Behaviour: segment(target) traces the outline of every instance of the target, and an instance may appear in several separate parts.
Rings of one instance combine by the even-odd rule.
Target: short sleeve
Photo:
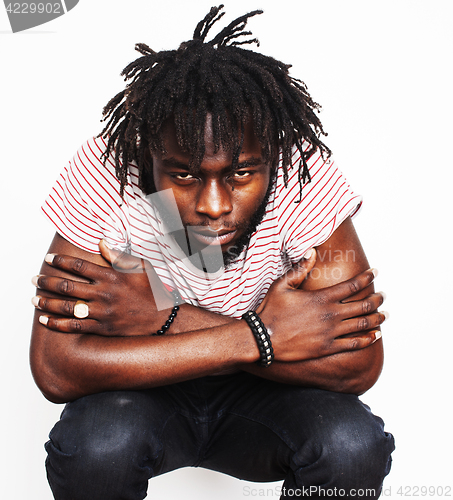
[[[300,160],[300,156],[296,151],[293,155],[293,167],[290,171],[287,186],[280,191],[279,202],[280,227],[283,250],[293,263],[299,261],[307,250],[324,243],[347,217],[356,215],[362,204],[362,197],[354,192],[347,180],[333,159],[324,159],[320,153],[313,154],[308,163],[311,178],[311,182],[305,183],[302,189],[302,197],[300,201],[300,188],[298,176],[298,167]]]
[[[98,244],[103,237],[116,244],[123,245],[126,239],[126,230],[123,221],[123,212],[121,205],[120,186],[112,165],[104,165],[102,154],[105,149],[105,145],[101,137],[85,142],[62,171],[42,206],[42,210],[60,235],[73,244],[84,250],[94,253],[99,253]]]

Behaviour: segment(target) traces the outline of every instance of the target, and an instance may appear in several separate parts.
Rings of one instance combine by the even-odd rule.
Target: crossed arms
[[[82,251],[56,234],[48,253],[55,254],[50,265],[45,261],[36,282],[38,288],[30,354],[31,366],[37,385],[49,400],[60,403],[89,394],[108,390],[143,389],[217,373],[229,369],[240,369],[277,381],[359,394],[365,392],[376,382],[382,368],[383,352],[379,329],[386,316],[376,311],[383,301],[383,295],[374,293],[372,282],[374,278],[351,221],[347,219],[311,258],[304,260],[286,275],[273,284],[257,310],[266,326],[271,328],[275,359],[273,365],[265,369],[258,366],[259,353],[254,337],[245,321],[233,319],[186,304],[182,305],[169,335],[151,336],[167,320],[168,310],[157,311],[146,272],[122,273],[112,268],[108,261],[114,258],[101,244],[103,256]],[[78,299],[89,301],[91,317],[77,321],[72,315],[74,303]]]

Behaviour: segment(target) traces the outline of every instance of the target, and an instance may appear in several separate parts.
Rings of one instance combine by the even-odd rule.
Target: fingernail
[[[370,269],[370,270],[373,274],[375,279],[378,275],[378,270],[375,268]]]
[[[306,252],[303,257],[308,260],[309,259],[313,256],[313,252],[315,252],[315,250],[316,249],[312,248]]]
[[[381,331],[376,331],[375,334],[375,341],[379,340],[382,336],[382,335]]]
[[[389,319],[389,313],[386,311],[381,311],[381,314],[384,315],[385,319],[385,321]]]
[[[34,286],[37,287],[38,287],[38,280],[39,276],[34,276],[31,281]]]
[[[385,301],[387,297],[386,293],[382,291],[379,291],[381,292],[377,292],[383,297],[383,301]]]
[[[53,260],[55,256],[55,254],[47,254],[44,259],[46,263],[51,264],[53,263]]]
[[[39,308],[39,298],[38,296],[34,296],[32,299],[32,304],[37,308]]]
[[[43,316],[43,315],[39,317],[39,322],[44,325],[47,325],[48,324],[49,318],[47,316]]]

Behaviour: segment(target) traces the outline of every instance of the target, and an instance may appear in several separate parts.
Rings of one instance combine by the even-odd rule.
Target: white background
[[[383,329],[387,360],[379,383],[362,398],[383,418],[398,442],[392,471],[384,484],[384,495],[399,499],[398,488],[414,496],[416,486],[452,487],[451,386],[452,372],[451,269],[448,234],[452,215],[452,166],[451,152],[453,5],[450,0],[361,0],[229,0],[225,22],[258,7],[266,12],[248,24],[261,41],[261,51],[293,64],[292,74],[304,80],[315,99],[323,105],[322,119],[329,135],[326,140],[354,188],[365,196],[365,205],[355,223],[371,264],[380,270],[377,287],[387,292],[390,319]],[[118,73],[135,57],[134,44],[143,41],[156,50],[174,48],[183,40],[189,39],[197,22],[206,14],[213,1],[82,0],[71,12],[55,21],[23,33],[12,34],[5,11],[0,5],[0,40],[1,82],[0,135],[2,239],[1,358],[0,497],[9,500],[50,500],[52,496],[45,480],[43,443],[62,408],[45,401],[32,381],[28,364],[28,350],[34,289],[29,280],[37,273],[54,231],[40,213],[39,207],[59,171],[86,138],[99,132],[102,106],[124,86]],[[201,470],[181,470],[150,482],[149,498],[239,499],[249,496],[279,497],[273,490]]]

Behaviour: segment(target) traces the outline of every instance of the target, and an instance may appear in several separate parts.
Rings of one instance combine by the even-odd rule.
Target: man
[[[373,291],[374,272],[369,266],[350,219],[362,202],[329,158],[330,152],[318,137],[323,131],[316,114],[317,107],[301,82],[291,78],[285,64],[237,46],[257,40],[244,39],[246,21],[259,11],[238,18],[207,43],[207,33],[223,14],[220,7],[212,10],[196,27],[193,40],[183,43],[178,50],[156,53],[143,44],[136,47],[143,55],[123,70],[129,86],[109,102],[104,112],[108,123],[101,136],[84,143],[57,181],[42,209],[58,229],[40,273],[34,280],[39,292],[33,301],[37,309],[31,344],[31,365],[37,384],[47,398],[57,403],[68,402],[46,445],[48,478],[56,499],[144,499],[149,478],[185,466],[200,466],[256,482],[285,479],[281,498],[308,494],[313,497],[353,495],[358,489],[369,490],[367,496],[377,498],[390,465],[393,438],[357,397],[375,383],[382,369],[383,353],[379,327],[387,315],[378,311],[384,295]]]

